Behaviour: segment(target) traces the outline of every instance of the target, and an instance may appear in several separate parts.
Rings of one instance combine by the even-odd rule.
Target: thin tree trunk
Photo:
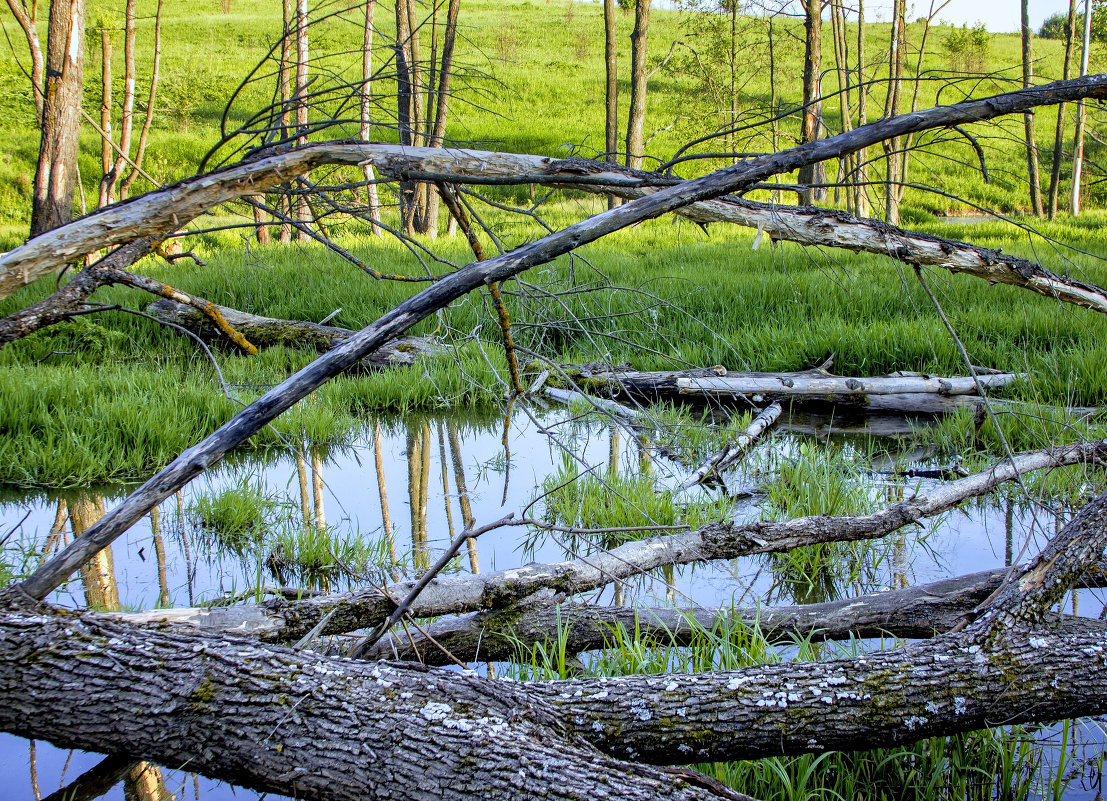
[[[120,197],[125,200],[128,196],[130,188],[139,175],[139,170],[142,166],[146,149],[149,131],[153,120],[157,90],[160,72],[161,48],[161,29],[163,0],[158,0],[155,17],[153,61],[151,71],[151,81],[147,101],[147,107],[137,146],[136,156],[134,160],[135,167],[131,170],[123,181],[120,190]]]
[[[894,117],[900,114],[902,106],[902,82],[905,70],[906,30],[906,0],[894,0],[893,16],[889,49],[889,81],[885,107],[885,117]],[[885,207],[885,221],[894,225],[899,225],[899,210],[902,184],[904,180],[901,152],[905,146],[904,138],[896,136],[883,143],[886,163]]]
[[[618,53],[616,31],[616,0],[604,0],[605,60],[605,160],[611,163],[618,163],[618,136],[619,130],[618,107]],[[621,204],[622,200],[614,195],[608,195],[608,208],[612,209]]]
[[[1034,129],[1034,111],[1029,111],[1024,114],[1024,132],[1032,212],[1037,216],[1043,216],[1043,207],[1040,188],[1039,161]],[[1032,33],[1029,20],[1029,0],[1022,0],[1021,7],[1022,80],[1024,88],[1033,85]]]
[[[432,121],[428,146],[433,147],[441,147],[445,139],[448,114],[450,93],[460,0],[450,0],[448,7],[441,52],[441,59],[437,71],[431,74],[434,104],[433,115],[428,102],[428,121]],[[437,236],[440,198],[433,185],[427,183],[427,201],[423,221],[423,232],[433,238]],[[434,54],[432,53],[432,67],[434,64]]]
[[[1081,176],[1083,163],[1084,143],[1084,132],[1086,121],[1086,110],[1084,101],[1080,100],[1077,103],[1076,128],[1074,139],[1074,151],[1072,173],[1072,182],[1070,200],[1070,210],[1074,216],[1078,216],[1080,212],[1081,192]],[[1092,5],[1090,0],[1085,0],[1083,45],[1081,60],[1081,78],[1088,74],[1091,36]]]
[[[291,135],[293,84],[294,67],[293,62],[295,6],[293,0],[282,0],[282,20],[283,30],[281,44],[281,58],[279,70],[281,101],[280,124],[282,141],[288,141]],[[280,199],[281,212],[284,219],[281,224],[279,238],[282,243],[287,244],[292,241],[292,226],[289,221],[293,215],[292,199],[289,192],[290,184],[284,182]]]
[[[398,566],[398,557],[386,488],[386,482],[384,469],[382,436],[379,420],[374,419],[374,460],[382,518],[382,526],[389,552],[390,572],[394,580],[399,580],[400,572]]]
[[[1063,149],[1065,122],[1065,103],[1060,103],[1057,107],[1056,127],[1050,178],[1048,205],[1048,215],[1050,220],[1054,219],[1058,210],[1061,168],[1063,159]],[[1069,0],[1069,8],[1065,31],[1065,45],[1063,69],[1063,79],[1067,81],[1070,77],[1076,13],[1076,0]]]
[[[112,45],[110,29],[104,28],[100,29],[101,50],[101,105],[100,109],[101,145],[101,179],[99,183],[98,207],[103,208],[110,203],[108,192],[110,172],[113,164],[112,133]]]
[[[627,158],[626,165],[634,169],[640,169],[643,163],[644,151],[644,130],[648,76],[647,59],[648,32],[650,17],[651,0],[637,0],[635,7],[635,25],[630,38],[632,43],[631,90],[626,141]]]
[[[136,31],[136,0],[127,0],[125,7],[124,48],[124,90],[121,114],[118,152],[110,170],[110,175],[107,180],[107,203],[115,202],[116,190],[131,157],[136,79],[135,45]]]
[[[362,59],[362,83],[360,89],[360,139],[367,141],[371,138],[372,122],[372,110],[371,87],[373,74],[372,67],[372,50],[374,34],[374,15],[376,0],[366,0],[363,34]],[[380,237],[384,234],[380,224],[380,206],[375,172],[371,164],[367,164],[362,167],[366,183],[368,212],[372,235]]]
[[[307,128],[309,120],[307,96],[308,90],[307,84],[309,76],[309,41],[307,0],[296,0],[296,62],[295,85],[295,118],[297,129],[297,145],[301,146],[307,143]],[[304,228],[312,221],[311,209],[301,184],[294,203],[294,217],[300,224],[297,229],[297,240],[308,241],[312,238]]]
[[[414,145],[414,134],[412,122],[413,93],[412,76],[409,60],[409,41],[412,35],[405,0],[395,0],[396,39],[395,52],[397,99],[397,130],[400,146],[410,146]],[[399,183],[398,201],[400,217],[406,230],[409,226],[414,209],[415,187],[410,181],[403,181]]]
[[[36,112],[36,124],[41,126],[43,115],[43,93],[44,63],[42,50],[37,29],[37,0],[32,0],[29,10],[20,0],[7,0],[8,6],[24,34],[27,43],[31,61],[30,77]]]
[[[821,120],[821,103],[818,99],[821,95],[822,47],[822,0],[804,0],[805,18],[805,48],[803,78],[803,106],[800,143],[809,143],[818,139]],[[825,195],[825,191],[817,191],[809,185],[817,182],[817,165],[811,164],[798,171],[798,183],[809,186],[798,194],[800,205],[812,205],[816,199],[820,199]]]
[[[840,0],[832,0],[831,9],[835,55],[835,63],[839,87],[839,104],[842,132],[852,130],[852,121],[848,43],[846,36],[845,13]],[[856,168],[856,159],[853,154],[841,160],[842,169],[839,170],[846,182],[846,207],[849,212],[855,212],[855,201],[853,189],[851,185]],[[839,189],[835,188],[835,199],[837,202]]]
[[[863,0],[857,0],[858,27],[857,40],[857,76],[858,96],[857,100],[858,116],[858,128],[867,125],[867,109],[868,89],[865,73],[865,21]],[[871,206],[868,194],[868,149],[863,147],[855,155],[857,167],[855,175],[855,214],[859,217],[869,216]]]

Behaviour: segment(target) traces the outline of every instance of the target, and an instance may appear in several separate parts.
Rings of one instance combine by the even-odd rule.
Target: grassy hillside
[[[449,134],[455,141],[491,148],[547,154],[593,154],[603,148],[603,61],[602,16],[600,4],[562,0],[498,2],[467,0],[462,5],[459,72]],[[164,5],[162,74],[146,170],[161,182],[193,174],[204,153],[218,141],[222,112],[243,78],[262,60],[281,32],[278,6],[262,0],[234,0],[226,14],[219,4],[167,0]],[[701,30],[703,20],[674,11],[656,10],[651,28],[651,60],[660,67],[650,80],[647,118],[648,156],[666,161],[682,143],[710,132],[727,118],[718,91],[704,84],[698,65],[720,62],[719,43]],[[1011,213],[1027,205],[1019,120],[977,130],[990,154],[992,183],[986,186],[970,165],[976,159],[964,139],[936,145],[913,162],[912,179]],[[0,96],[0,130],[7,144],[0,168],[0,248],[18,242],[25,229],[38,142],[29,82],[20,72],[28,57],[14,27],[10,33],[15,49],[0,53],[0,76],[7,91]],[[742,19],[738,45],[740,118],[764,117],[775,99],[777,113],[793,109],[799,103],[802,48],[798,21],[778,20],[774,23],[775,48],[770,69],[766,19]],[[954,101],[968,91],[978,94],[1011,88],[1018,73],[1018,37],[1006,34],[989,36],[988,53],[980,65],[1000,78],[947,86],[950,70],[963,62],[946,51],[953,29],[938,26],[930,31],[918,105]],[[360,67],[360,18],[357,12],[330,15],[311,30],[316,88],[327,85],[326,73],[356,81]],[[121,25],[120,3],[90,0],[84,109],[97,120],[100,106],[100,28]],[[252,83],[234,99],[229,119],[231,129],[272,100],[276,82],[271,74]],[[87,125],[83,134],[80,167],[86,203],[94,203],[99,175],[98,135]],[[872,23],[866,27],[867,76],[881,77],[890,25]],[[152,46],[152,21],[145,19],[139,27],[139,107],[144,108]],[[909,210],[938,213],[965,208],[948,197],[911,191],[907,200]],[[1039,39],[1036,43],[1039,75],[1060,75],[1060,42]],[[374,59],[384,73],[389,73],[391,14],[383,6],[376,16],[380,33]],[[619,31],[623,115],[627,106],[631,17],[622,18]],[[394,83],[383,79],[373,86],[385,119],[394,116]],[[1047,169],[1055,113],[1040,113],[1037,131]],[[825,92],[836,88],[829,24],[824,45]],[[795,140],[799,122],[794,116],[780,123],[775,142],[782,147]],[[119,111],[122,64],[122,33],[115,32],[116,115]],[[837,97],[825,103],[825,123],[831,131],[839,128]],[[869,100],[870,118],[879,116],[885,89],[874,84]],[[679,172],[693,176],[721,163],[709,160],[683,164]],[[773,142],[766,132],[740,144],[745,149],[768,149]],[[922,25],[913,24],[908,35],[914,49],[922,37]],[[394,133],[382,125],[374,137],[394,140]],[[423,34],[423,53],[431,51],[429,25]],[[357,128],[349,126],[326,135],[353,135]],[[716,141],[696,150],[720,150]],[[908,59],[914,74],[916,55]],[[321,4],[323,12],[339,6]]]

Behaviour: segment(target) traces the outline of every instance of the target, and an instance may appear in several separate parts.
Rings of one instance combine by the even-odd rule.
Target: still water
[[[587,475],[648,474],[659,488],[678,488],[694,467],[664,455],[633,432],[601,420],[579,418],[560,408],[516,411],[505,436],[503,419],[469,414],[372,420],[352,443],[318,448],[301,442],[280,456],[227,463],[199,478],[113,544],[96,562],[55,594],[54,602],[75,607],[92,603],[129,610],[195,605],[265,587],[313,585],[335,590],[399,571],[412,576],[432,561],[471,520],[480,525],[523,510],[537,498],[528,516],[541,516],[547,479],[570,466]],[[866,549],[862,565],[820,587],[799,590],[764,556],[689,567],[592,594],[604,602],[724,605],[853,595],[888,587],[914,584],[1003,565],[1026,544],[1031,555],[1057,525],[1052,516],[1005,502],[979,502]],[[0,534],[10,531],[8,559],[32,566],[126,496],[125,486],[59,495],[10,493],[0,496]],[[759,445],[728,482],[736,519],[755,519],[764,513],[760,482],[774,464],[800,457],[803,449],[830,443],[842,454],[861,449],[862,436],[828,436],[825,421],[795,418]],[[97,764],[102,757],[0,734],[0,799],[43,799]],[[506,527],[485,534],[452,564],[450,570],[490,572],[523,564],[571,559],[588,544]],[[879,506],[936,480],[891,478],[880,468],[924,466],[929,455],[906,439],[882,440],[881,455],[860,480],[871,501]],[[180,771],[151,769],[127,780],[133,790],[145,786],[177,799],[254,799],[257,794]],[[320,532],[328,553],[357,561],[357,577],[302,569],[288,555],[305,531]],[[234,515],[234,497],[255,499],[249,534],[219,536],[211,526]],[[1095,724],[1085,724],[1077,741],[1095,757],[1106,739]],[[1095,592],[1084,590],[1077,597],[1079,613],[1097,615],[1103,604]],[[1066,799],[1094,798],[1095,788],[1071,782]],[[105,798],[124,799],[122,781]],[[720,491],[695,489],[689,495],[716,497]]]

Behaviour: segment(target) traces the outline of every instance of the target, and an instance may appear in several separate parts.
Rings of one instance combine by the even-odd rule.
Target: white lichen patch
[[[447,704],[430,701],[420,710],[420,714],[428,721],[432,722],[445,720],[453,711],[452,707]]]
[[[904,723],[908,730],[912,731],[928,722],[927,718],[919,716],[911,716],[905,719]]]
[[[967,702],[964,697],[956,696],[953,698],[954,706],[954,711],[956,715],[962,715],[967,713]]]

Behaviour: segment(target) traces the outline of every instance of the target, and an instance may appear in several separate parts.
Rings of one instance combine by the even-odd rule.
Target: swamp
[[[1088,38],[1083,69],[1075,10],[1068,40],[955,27],[896,2],[889,16],[831,0],[764,7],[734,3],[573,2],[224,0],[207,8],[174,0],[35,4],[9,0],[0,192],[0,766],[0,798],[41,799],[419,798],[1100,799],[1107,744],[1107,210],[1101,177],[1107,76],[1095,74],[1102,42]]]

